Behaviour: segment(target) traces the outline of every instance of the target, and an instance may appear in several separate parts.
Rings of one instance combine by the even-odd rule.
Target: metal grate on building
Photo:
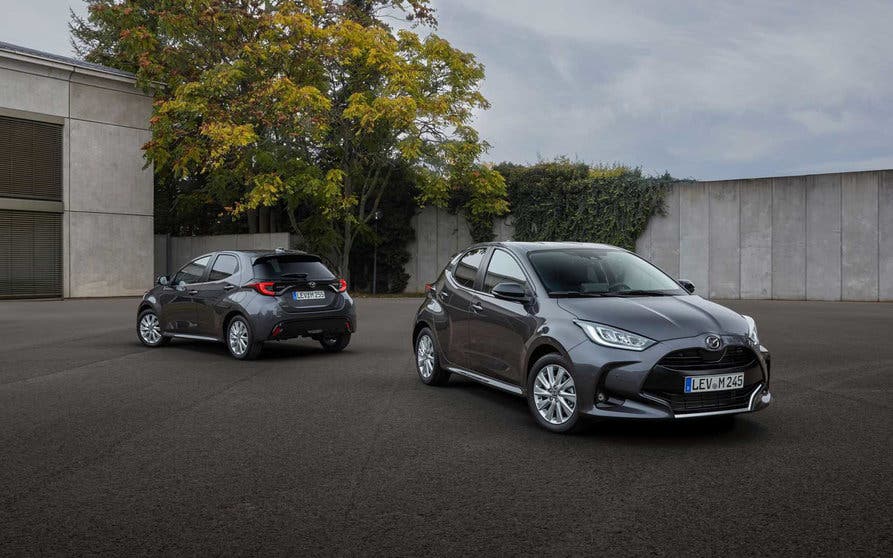
[[[15,205],[16,200],[36,200],[42,202],[62,202],[62,125],[4,117],[0,117],[0,298],[62,297],[62,214],[56,211],[18,210]]]
[[[62,125],[4,117],[0,117],[0,197],[10,197],[62,201]]]
[[[0,210],[0,298],[60,297],[62,293],[62,214],[52,213]]]

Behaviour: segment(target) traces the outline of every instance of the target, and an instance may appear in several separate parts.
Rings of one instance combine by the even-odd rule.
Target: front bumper
[[[714,362],[700,362],[695,368],[666,363],[673,359],[663,359],[672,353],[697,351],[704,347],[704,335],[695,337],[661,342],[642,352],[636,352],[606,348],[587,342],[574,347],[569,354],[574,365],[578,402],[581,414],[594,417],[644,419],[680,419],[744,413],[761,410],[771,403],[772,397],[769,387],[771,361],[769,353],[763,346],[752,346],[746,338],[738,336],[724,336],[723,358]],[[691,376],[721,374],[744,372],[744,387],[734,390],[689,394],[683,392],[684,377]],[[738,360],[726,359],[726,352],[739,354]]]

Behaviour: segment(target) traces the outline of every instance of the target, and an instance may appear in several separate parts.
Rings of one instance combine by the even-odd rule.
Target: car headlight
[[[759,340],[756,326],[755,321],[752,317],[746,315],[742,315],[746,322],[748,326],[748,331],[747,336],[750,341],[753,345],[759,345]]]
[[[574,321],[587,335],[592,341],[598,344],[609,347],[637,351],[641,351],[656,343],[655,341],[640,335],[616,328],[596,323],[580,321]]]

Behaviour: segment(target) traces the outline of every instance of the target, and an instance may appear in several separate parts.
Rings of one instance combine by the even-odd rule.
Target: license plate
[[[686,393],[719,391],[736,389],[744,387],[744,372],[726,374],[688,377],[684,378],[684,392]]]
[[[293,300],[310,300],[325,299],[325,295],[324,291],[320,290],[314,291],[293,291]]]

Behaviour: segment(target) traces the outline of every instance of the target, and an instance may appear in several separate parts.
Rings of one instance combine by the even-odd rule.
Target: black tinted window
[[[335,278],[334,274],[320,261],[312,256],[278,256],[280,257],[267,258],[253,264],[255,278],[268,280],[285,279],[330,280]]]
[[[468,288],[473,288],[476,276],[481,264],[482,258],[486,251],[486,248],[482,248],[471,251],[461,258],[456,265],[454,272],[454,279],[461,285]]]
[[[174,277],[173,284],[178,284],[182,281],[188,284],[200,282],[204,274],[205,269],[210,261],[210,256],[206,256],[195,260],[185,265]]]
[[[213,266],[209,275],[209,281],[217,281],[225,279],[231,276],[239,270],[238,259],[231,255],[223,254],[218,256]]]
[[[539,251],[530,253],[528,259],[549,292],[606,293],[642,290],[663,292],[667,294],[679,294],[683,292],[675,281],[644,260],[633,254],[621,250],[596,248],[570,248]]]
[[[499,283],[508,282],[521,284],[526,287],[526,279],[520,266],[509,254],[502,250],[495,250],[488,265],[484,283],[484,291],[489,292]]]

